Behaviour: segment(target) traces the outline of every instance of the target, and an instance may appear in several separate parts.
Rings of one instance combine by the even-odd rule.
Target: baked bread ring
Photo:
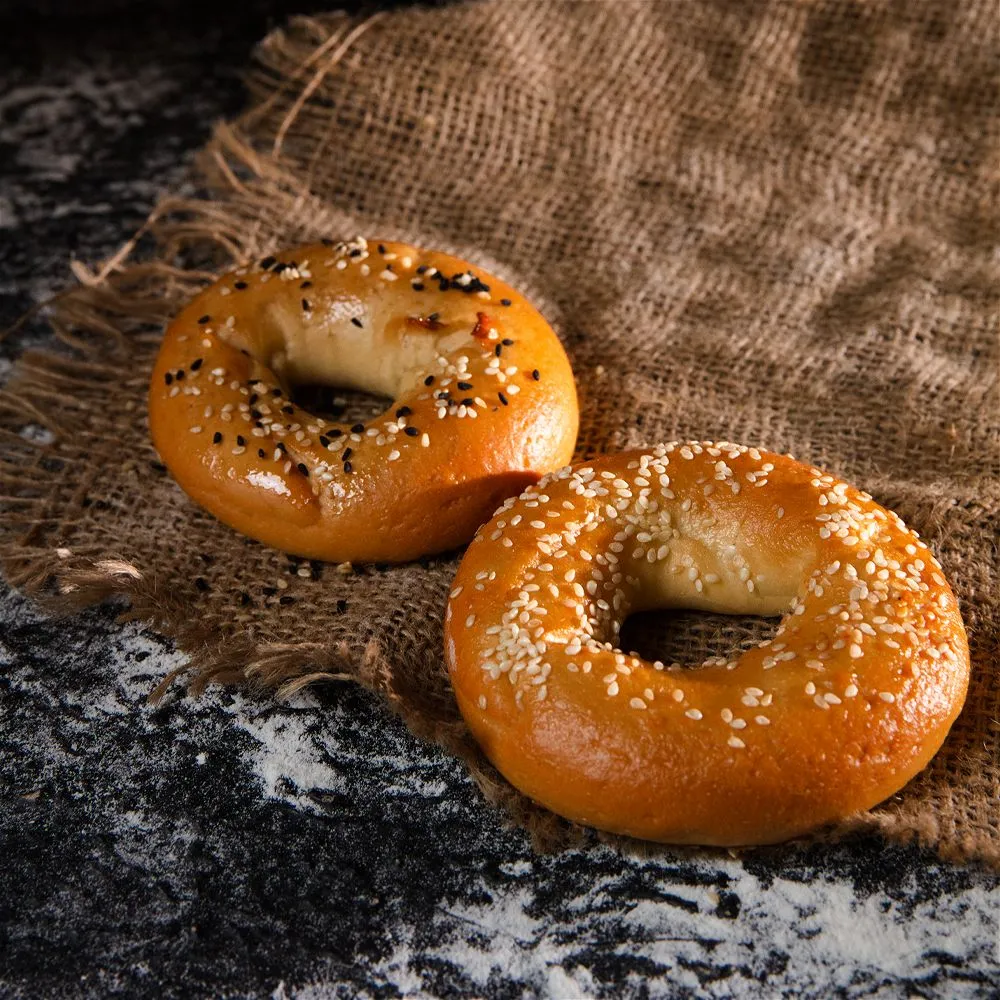
[[[776,454],[727,443],[676,443],[609,456],[553,473],[502,506],[469,547],[456,576],[446,615],[446,654],[457,701],[470,730],[494,764],[516,787],[561,816],[608,831],[662,842],[744,846],[782,841],[873,806],[901,788],[936,753],[963,704],[969,676],[968,644],[956,600],[933,555],[898,516],[831,474]],[[710,660],[695,670],[645,660],[615,648],[621,622],[634,611],[669,607],[783,616],[774,638],[730,661]]]
[[[336,561],[405,561],[465,544],[499,502],[571,459],[578,427],[577,399],[571,368],[558,339],[541,315],[512,287],[455,257],[394,242],[371,244],[360,238],[346,244],[320,243],[284,252],[228,274],[197,296],[167,328],[148,393],[150,429],[157,451],[182,488],[219,519],[246,535],[299,556]],[[392,397],[393,405],[376,419],[351,425],[323,419],[300,408],[291,397],[292,386],[304,383],[337,385]]]

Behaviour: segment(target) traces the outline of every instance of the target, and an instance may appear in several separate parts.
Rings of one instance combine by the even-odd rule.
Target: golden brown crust
[[[335,246],[321,243],[290,250],[229,273],[198,296],[167,329],[151,381],[148,412],[154,445],[178,482],[196,501],[238,531],[296,555],[338,561],[404,561],[464,544],[498,503],[571,458],[579,416],[572,373],[561,344],[541,315],[514,289],[463,260],[397,243],[358,241]],[[302,381],[347,385],[393,396],[393,406],[361,427],[319,419],[290,401],[290,386]]]
[[[786,457],[726,443],[675,444],[610,456],[547,477],[502,507],[471,544],[456,577],[446,617],[446,652],[457,701],[471,730],[497,768],[525,793],[564,817],[606,830],[662,842],[738,845],[778,842],[875,805],[902,787],[936,753],[963,704],[968,681],[968,646],[957,603],[932,553],[897,517],[848,484]],[[728,663],[709,662],[696,670],[650,663],[614,649],[620,624],[632,610],[667,606],[785,615],[774,639]]]

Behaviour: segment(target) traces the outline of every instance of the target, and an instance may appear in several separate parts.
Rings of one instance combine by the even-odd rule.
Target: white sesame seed
[[[704,717],[701,711],[697,709],[692,708],[685,711],[685,715],[689,718],[693,720],[700,720]]]

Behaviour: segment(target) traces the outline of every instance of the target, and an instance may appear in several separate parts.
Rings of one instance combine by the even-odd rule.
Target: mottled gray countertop
[[[167,641],[139,627],[116,625],[114,608],[99,608],[65,620],[48,620],[19,595],[4,589],[0,613],[0,996],[551,997],[1000,997],[1000,876],[870,840],[833,848],[779,849],[753,855],[661,850],[641,859],[598,847],[541,858],[486,805],[458,763],[413,738],[373,698],[355,689],[329,689],[280,705],[217,689],[195,702],[176,693],[155,711],[145,704],[150,687],[180,658]],[[71,255],[91,263],[114,250],[141,220],[158,193],[176,183],[212,121],[239,108],[239,73],[253,40],[266,26],[266,4],[257,3],[238,22],[158,16],[41,28],[0,21],[0,203],[0,327],[66,283]],[[47,336],[37,324],[0,346],[4,375],[18,350]]]

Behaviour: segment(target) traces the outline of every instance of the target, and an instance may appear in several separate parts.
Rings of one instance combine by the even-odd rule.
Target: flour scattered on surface
[[[721,852],[662,851],[654,857],[621,855],[602,845],[551,856],[533,855],[522,833],[501,828],[500,818],[483,805],[460,764],[414,739],[370,697],[349,691],[344,697],[323,699],[304,692],[289,702],[256,699],[216,687],[197,700],[176,689],[154,710],[146,696],[168,671],[183,665],[184,658],[134,625],[117,629],[96,646],[65,647],[68,662],[99,656],[101,666],[68,691],[51,674],[32,668],[11,669],[16,651],[0,642],[0,671],[5,671],[10,691],[49,708],[60,719],[57,735],[42,726],[19,738],[43,765],[30,776],[42,802],[57,787],[65,787],[83,760],[100,753],[100,767],[115,795],[103,836],[113,857],[148,881],[183,895],[190,873],[221,848],[216,833],[184,808],[163,807],[160,784],[133,777],[137,763],[162,777],[166,796],[188,795],[193,808],[200,810],[215,781],[228,772],[229,787],[238,787],[250,814],[261,803],[276,800],[297,812],[314,845],[345,830],[344,823],[356,824],[360,803],[377,803],[382,827],[345,827],[372,839],[373,865],[350,905],[369,906],[378,922],[377,947],[343,960],[364,963],[364,986],[352,979],[351,996],[436,996],[441,974],[463,996],[517,995],[574,998],[620,996],[896,995],[892,983],[933,983],[942,966],[963,971],[947,980],[949,999],[981,995],[981,985],[997,974],[996,935],[1000,919],[1000,881],[968,878],[961,888],[927,892],[927,871],[885,888],[858,889],[835,866],[849,855],[848,848],[810,854],[810,862],[791,852],[781,865],[750,856],[746,864]],[[433,841],[447,837],[440,857],[455,859],[406,889],[426,908],[398,903],[402,888],[378,861],[398,824],[416,812],[422,825],[440,823],[426,835]],[[272,987],[274,1000],[321,1000],[343,987],[343,961],[311,963],[310,973]],[[6,620],[15,626],[35,620],[30,606],[11,595],[4,600]],[[241,870],[240,846],[221,856],[227,872]],[[259,870],[249,869],[241,877],[255,879]]]

